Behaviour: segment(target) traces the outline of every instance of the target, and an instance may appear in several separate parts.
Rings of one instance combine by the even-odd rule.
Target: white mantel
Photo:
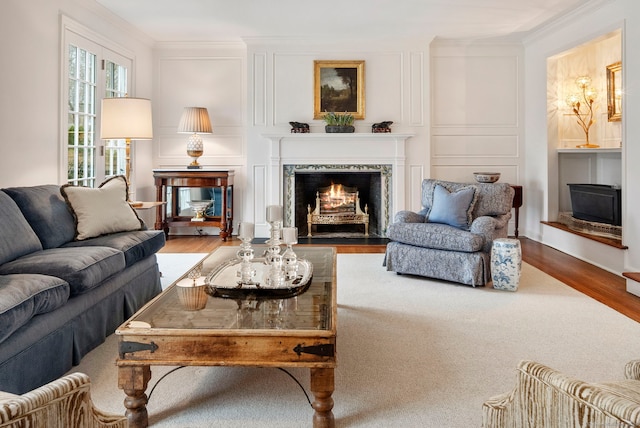
[[[283,166],[288,165],[391,165],[392,171],[392,183],[391,208],[393,212],[396,207],[404,207],[405,165],[405,148],[407,140],[415,134],[381,133],[284,133],[282,134],[265,134],[261,135],[270,142],[270,155],[269,182],[267,200],[269,204],[283,204],[283,185],[284,181]]]

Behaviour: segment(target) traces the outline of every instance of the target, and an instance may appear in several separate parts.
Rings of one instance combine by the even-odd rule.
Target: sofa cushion
[[[0,264],[11,261],[29,253],[42,250],[42,246],[38,237],[34,231],[30,226],[15,202],[8,194],[0,191]]]
[[[64,280],[51,276],[32,274],[17,274],[13,275],[0,275],[0,344],[16,330],[29,321],[33,316],[52,311],[64,305],[68,300],[70,293],[69,285]]]
[[[476,188],[472,186],[464,187],[452,192],[450,192],[440,185],[436,185],[434,189],[432,206],[425,220],[434,223],[441,223],[463,229],[469,229],[473,219],[472,214],[476,199]]]
[[[154,231],[145,230],[141,231],[122,232],[89,239],[81,241],[73,241],[64,245],[64,247],[93,246],[101,246],[114,248],[124,252],[126,266],[128,267],[141,260],[159,251],[165,244],[165,236],[163,231]]]
[[[387,232],[387,236],[390,240],[420,247],[443,250],[466,252],[474,252],[482,250],[484,239],[481,235],[476,234],[444,224],[432,223],[395,223],[390,225]]]
[[[124,253],[113,248],[92,246],[91,247],[55,248],[28,254],[11,262],[6,263],[0,266],[0,274],[12,274],[25,273],[49,275],[63,279],[69,284],[72,296],[82,293],[98,285],[107,278],[123,270],[125,266]]]
[[[17,204],[30,225],[38,236],[44,249],[55,248],[74,239],[75,231],[75,224],[73,216],[61,194],[59,185],[40,185],[42,186],[8,188],[4,190]]]
[[[92,188],[68,185],[62,185],[61,193],[69,205],[76,221],[76,240],[82,240],[106,234],[125,231],[140,230],[144,228],[144,224],[127,201],[128,187],[124,176],[115,176],[102,183],[99,188]]]

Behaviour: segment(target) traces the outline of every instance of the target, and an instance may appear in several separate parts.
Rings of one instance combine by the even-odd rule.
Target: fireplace
[[[363,236],[366,232],[369,236],[378,237],[385,236],[386,230],[389,223],[390,207],[389,189],[391,177],[391,165],[284,165],[285,187],[284,207],[285,215],[285,224],[295,225],[298,229],[300,236],[308,236],[310,231],[314,237],[329,234],[339,234],[343,236]],[[315,212],[317,195],[319,191],[338,184],[351,189],[357,189],[360,206],[353,208],[352,217],[341,219],[335,217],[333,223],[327,218],[314,224],[311,232],[309,228],[308,216],[310,210]],[[366,228],[362,228],[364,224],[364,213],[366,215]],[[366,204],[366,213],[364,208]]]
[[[569,184],[573,216],[575,218],[592,222],[603,223],[621,227],[621,189],[615,186],[599,184]]]
[[[311,133],[294,133],[262,134],[269,142],[269,165],[266,171],[258,167],[254,168],[256,191],[256,199],[254,208],[256,213],[256,236],[269,236],[268,226],[260,217],[267,205],[284,205],[284,226],[297,226],[301,236],[306,236],[307,224],[306,219],[308,204],[315,205],[315,192],[320,185],[311,191],[309,196],[296,196],[296,181],[308,179],[305,175],[342,173],[350,178],[362,175],[377,176],[377,178],[367,177],[373,184],[343,184],[357,188],[363,205],[367,203],[370,217],[370,235],[386,236],[386,231],[394,211],[404,209],[406,188],[405,181],[405,147],[412,134],[393,133],[370,133],[358,132],[350,134]],[[415,179],[411,186],[419,186],[422,178],[421,171],[414,167],[412,174]],[[267,178],[262,186],[259,177]],[[360,237],[362,232],[360,225]]]

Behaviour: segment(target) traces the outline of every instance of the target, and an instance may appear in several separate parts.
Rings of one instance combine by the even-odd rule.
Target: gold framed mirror
[[[608,117],[609,122],[621,121],[622,113],[622,66],[620,61],[606,66],[607,86],[607,95]]]

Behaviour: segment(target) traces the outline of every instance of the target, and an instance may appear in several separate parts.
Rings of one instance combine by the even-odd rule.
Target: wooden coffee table
[[[313,408],[313,427],[334,427],[333,405],[334,371],[336,364],[336,328],[337,314],[336,291],[336,250],[331,247],[295,246],[295,251],[299,258],[309,260],[313,266],[313,277],[310,287],[304,293],[292,298],[267,300],[216,298],[207,295],[205,308],[198,310],[187,310],[179,298],[177,282],[199,271],[205,276],[214,269],[236,256],[237,247],[220,247],[210,254],[177,281],[146,305],[116,331],[119,346],[118,369],[118,386],[125,391],[126,416],[131,427],[148,427],[146,387],[151,377],[151,366],[244,366],[267,367],[310,367],[310,389],[314,395]],[[255,250],[256,255],[262,254],[263,248],[257,246]]]

